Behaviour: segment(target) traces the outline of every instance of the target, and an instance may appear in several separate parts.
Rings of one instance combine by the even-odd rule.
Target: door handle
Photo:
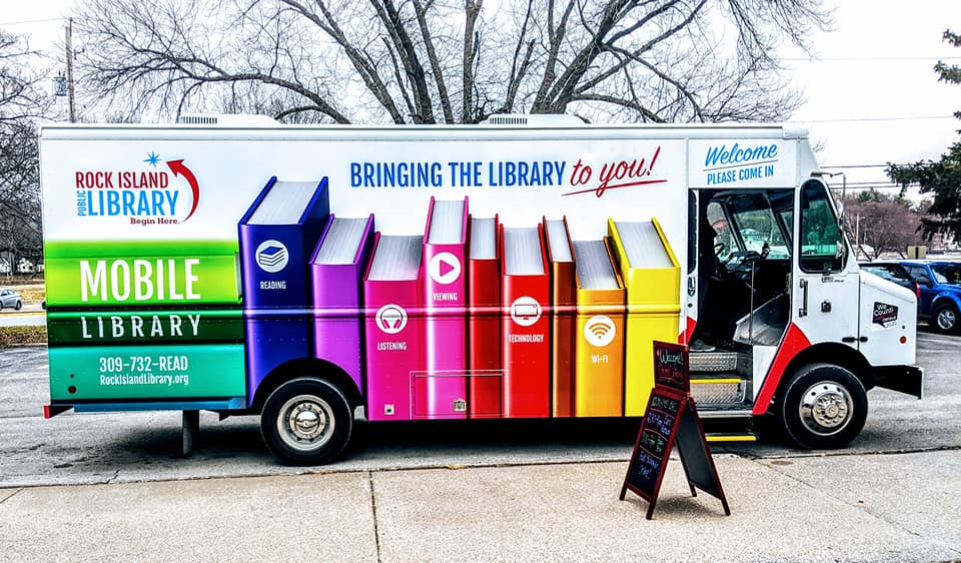
[[[799,309],[798,316],[803,317],[807,316],[808,312],[808,286],[809,284],[807,279],[800,279],[800,287],[802,291],[802,304]]]

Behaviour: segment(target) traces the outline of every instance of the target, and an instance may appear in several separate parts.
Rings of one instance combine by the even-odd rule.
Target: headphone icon
[[[376,320],[380,329],[384,332],[390,334],[396,334],[402,331],[405,327],[407,323],[407,314],[405,310],[397,305],[389,304],[382,307],[377,311]]]

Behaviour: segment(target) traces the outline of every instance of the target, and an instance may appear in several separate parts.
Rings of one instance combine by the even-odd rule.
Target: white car
[[[22,307],[22,299],[20,293],[12,289],[0,289],[0,310],[7,308],[11,308],[19,311]]]

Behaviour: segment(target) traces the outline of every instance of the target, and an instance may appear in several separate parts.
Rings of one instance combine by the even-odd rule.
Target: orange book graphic
[[[551,275],[551,306],[550,317],[552,338],[551,343],[551,416],[556,417],[574,417],[574,354],[576,301],[574,275],[574,259],[566,217],[556,220],[543,219],[548,261]]]
[[[625,290],[620,277],[614,267],[612,257],[606,240],[574,241],[574,251],[576,262],[576,291],[577,307],[575,341],[575,413],[577,417],[610,417],[621,416],[623,412],[625,308]]]

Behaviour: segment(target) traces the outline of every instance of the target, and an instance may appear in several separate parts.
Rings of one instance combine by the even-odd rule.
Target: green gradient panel
[[[165,240],[139,241],[102,241],[92,240],[80,241],[73,240],[69,241],[46,241],[44,249],[45,259],[78,258],[108,258],[134,256],[177,257],[200,255],[233,255],[239,253],[239,243],[235,240]]]
[[[185,345],[163,346],[120,346],[51,348],[49,354],[51,399],[55,401],[87,400],[170,399],[238,397],[246,395],[244,348],[242,344]]]
[[[47,316],[48,330],[48,340],[51,346],[88,345],[100,345],[118,343],[144,343],[148,341],[152,345],[170,342],[189,342],[193,341],[216,342],[242,342],[244,338],[242,310],[238,308],[233,310],[189,310],[119,311],[50,312]]]

